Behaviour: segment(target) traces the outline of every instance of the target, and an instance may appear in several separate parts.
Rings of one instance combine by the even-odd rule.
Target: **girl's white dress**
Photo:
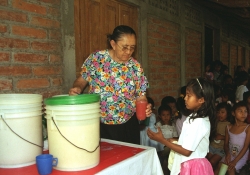
[[[155,132],[158,130],[155,128],[156,118],[155,114],[152,113],[150,117],[149,124],[149,126],[147,126],[142,130],[140,132],[140,143],[141,145],[155,147],[157,151],[163,150],[162,149],[162,145],[158,142],[150,139],[147,134],[147,129],[149,128],[154,132]]]

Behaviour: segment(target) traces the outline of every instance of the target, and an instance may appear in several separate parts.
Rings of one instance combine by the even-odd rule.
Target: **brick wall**
[[[221,59],[222,63],[228,66],[229,66],[229,43],[222,41],[221,46]]]
[[[46,97],[62,93],[63,81],[62,48],[61,42],[60,21],[61,17],[60,10],[60,0],[10,0],[0,0],[0,21],[1,19],[0,28],[0,89],[1,93],[35,93],[42,94],[46,99]]]
[[[180,84],[180,28],[178,24],[164,20],[152,17],[149,17],[148,22],[148,77],[150,85],[148,94],[152,97],[155,102],[155,106],[159,106],[162,98],[168,95],[175,97],[177,97]]]
[[[201,33],[194,30],[190,29],[187,28],[185,34],[186,40],[185,38],[186,44],[185,42],[186,48],[185,54],[186,56],[186,66],[185,64],[186,70],[186,74],[185,72],[186,78],[185,76],[186,80],[187,83],[190,79],[202,76],[202,69],[201,50]]]
[[[237,46],[235,45],[231,45],[230,48],[231,63],[231,68],[230,66],[231,72],[231,74],[234,78],[235,68],[236,68],[238,64],[238,60],[237,55],[238,57],[237,52]]]

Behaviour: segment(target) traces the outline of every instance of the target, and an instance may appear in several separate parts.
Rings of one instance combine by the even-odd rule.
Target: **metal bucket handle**
[[[37,144],[33,143],[25,139],[19,135],[14,131],[11,129],[11,128],[4,119],[2,114],[0,114],[1,116],[1,118],[8,128],[17,136],[23,140],[29,143],[39,147],[42,148],[44,147]]]
[[[95,152],[98,148],[99,146],[100,148],[100,141],[99,139],[99,143],[96,148],[92,151],[90,151],[86,149],[80,147],[74,144],[65,137],[60,131],[58,127],[55,122],[53,117],[51,117],[53,122],[61,136],[66,140],[72,145],[79,149],[81,149],[87,152],[91,153]]]

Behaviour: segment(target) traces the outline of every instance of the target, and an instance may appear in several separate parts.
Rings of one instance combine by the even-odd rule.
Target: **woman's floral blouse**
[[[102,50],[91,54],[86,60],[83,65],[81,74],[83,78],[89,82],[89,93],[93,93],[100,94],[101,98],[101,122],[107,124],[121,124],[127,122],[133,115],[135,111],[135,103],[136,97],[146,95],[146,90],[148,86],[148,82],[146,77],[145,77],[142,69],[140,63],[131,57],[127,63],[119,63],[113,60],[110,56],[108,50]]]

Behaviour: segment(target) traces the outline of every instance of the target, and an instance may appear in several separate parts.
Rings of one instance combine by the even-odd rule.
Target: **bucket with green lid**
[[[99,146],[100,138],[100,96],[97,94],[83,94],[81,95],[72,96],[64,95],[54,96],[54,97],[45,99],[44,102],[45,104],[47,124],[48,135],[49,151],[52,155],[58,158],[58,163],[56,167],[53,168],[64,171],[76,171],[88,169],[94,167],[98,165],[100,160],[100,144]]]

